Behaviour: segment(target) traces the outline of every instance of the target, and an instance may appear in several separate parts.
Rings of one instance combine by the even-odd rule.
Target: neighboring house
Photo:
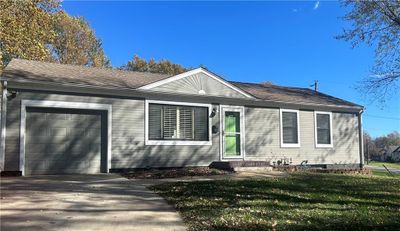
[[[391,154],[391,160],[395,162],[400,162],[400,146],[398,146],[398,147],[394,149],[394,150]]]
[[[400,161],[400,146],[390,145],[382,149],[380,157],[380,161],[393,161],[397,162]]]
[[[174,76],[49,63],[14,59],[5,68],[1,80],[5,89],[3,100],[5,110],[2,115],[6,120],[6,126],[2,128],[1,167],[4,171],[21,171],[23,175],[42,174],[110,172],[124,169],[158,167],[206,166],[219,161],[263,161],[276,162],[285,159],[296,165],[306,160],[310,164],[332,168],[358,168],[363,166],[361,120],[362,106],[308,89],[228,81],[205,69],[199,68]]]

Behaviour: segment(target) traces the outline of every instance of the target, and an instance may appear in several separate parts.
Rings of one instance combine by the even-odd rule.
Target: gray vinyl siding
[[[21,99],[63,101],[74,102],[112,104],[112,127],[111,168],[173,167],[192,166],[208,166],[211,162],[220,160],[220,134],[212,134],[212,145],[199,146],[145,145],[145,114],[144,110],[145,104],[144,99],[113,98],[40,93],[26,92],[19,92],[16,98],[7,101],[7,128],[5,166],[5,171],[17,171],[19,166],[20,107]],[[310,164],[360,164],[359,148],[358,123],[356,114],[332,112],[333,148],[315,148],[314,129],[314,112],[310,110],[300,110],[300,148],[280,148],[279,113],[279,108],[267,108],[245,107],[245,146],[246,160],[263,160],[272,161],[284,158],[291,158],[294,164],[298,164],[304,160],[308,160]],[[219,114],[212,118],[212,125],[220,127]],[[177,101],[177,99],[167,99]]]
[[[167,145],[151,146],[145,145],[145,129],[144,114],[145,101],[141,99],[128,99],[65,95],[40,93],[20,92],[15,99],[8,101],[7,122],[6,152],[5,159],[5,171],[17,171],[19,167],[19,151],[20,107],[21,99],[62,101],[92,103],[112,104],[112,152],[111,168],[132,168],[155,167],[170,167],[193,166],[208,166],[211,162],[219,159],[219,135],[212,135],[212,145],[202,146],[175,146]],[[219,125],[219,115],[212,118],[212,124]]]
[[[247,159],[275,161],[284,158],[291,158],[294,164],[300,164],[303,160],[307,160],[311,164],[360,164],[359,148],[358,121],[356,114],[332,112],[333,148],[315,148],[314,112],[310,111],[300,110],[299,116],[300,126],[300,148],[282,148],[280,140],[280,129],[279,108],[246,108],[245,113],[246,134],[245,141],[246,155]]]
[[[205,95],[216,96],[230,97],[237,98],[246,98],[246,96],[233,89],[228,87],[220,82],[202,73],[200,73],[188,77],[171,82],[167,83],[151,89],[151,90],[161,92],[171,92],[185,94],[195,95],[199,95],[199,90],[205,90]]]

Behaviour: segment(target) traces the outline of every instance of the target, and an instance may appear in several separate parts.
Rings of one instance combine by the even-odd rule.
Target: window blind
[[[148,109],[149,117],[149,140],[186,140],[207,141],[208,139],[209,128],[208,123],[208,108],[204,107],[178,106],[174,105],[149,104],[149,111]]]
[[[162,129],[163,119],[162,121],[163,115],[162,107],[161,105],[153,104],[149,107],[149,117],[148,125],[149,123],[149,139],[156,140],[161,139],[162,137]]]
[[[162,137],[165,139],[174,139],[178,137],[177,132],[178,134],[177,123],[177,108],[173,106],[163,106],[163,132]]]
[[[194,120],[194,109],[189,107],[178,107],[179,113],[179,134],[178,138],[185,139],[193,140],[194,136],[194,128],[193,124]]]

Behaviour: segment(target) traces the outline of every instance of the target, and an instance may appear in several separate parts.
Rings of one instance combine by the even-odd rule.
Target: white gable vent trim
[[[149,90],[156,87],[175,81],[184,78],[197,74],[202,73],[230,88],[247,97],[250,98],[254,99],[254,97],[249,94],[238,88],[226,81],[212,73],[202,68],[196,68],[196,69],[179,74],[166,79],[161,80],[138,88],[140,90]],[[204,93],[201,93],[202,89],[201,91],[200,89],[199,94],[202,94]]]

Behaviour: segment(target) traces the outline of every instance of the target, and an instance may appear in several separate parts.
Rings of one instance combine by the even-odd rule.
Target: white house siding
[[[19,165],[20,108],[22,99],[37,100],[65,101],[74,102],[112,104],[112,153],[111,168],[132,168],[155,167],[205,166],[209,165],[211,162],[219,159],[219,135],[212,135],[212,145],[204,146],[173,146],[169,145],[151,146],[146,146],[144,133],[145,129],[144,113],[145,101],[142,99],[132,99],[110,98],[87,96],[80,96],[38,93],[20,92],[16,98],[8,101],[7,122],[6,152],[5,157],[5,171],[18,171]],[[212,124],[219,125],[219,116],[215,116],[212,120]]]
[[[246,131],[245,144],[247,160],[262,160],[275,161],[285,158],[291,158],[293,164],[299,164],[306,159],[309,164],[360,164],[358,122],[357,114],[334,112],[332,114],[333,148],[315,148],[314,111],[310,111],[300,110],[300,147],[296,148],[281,148],[279,110],[278,108],[253,108],[247,107],[245,111]]]

